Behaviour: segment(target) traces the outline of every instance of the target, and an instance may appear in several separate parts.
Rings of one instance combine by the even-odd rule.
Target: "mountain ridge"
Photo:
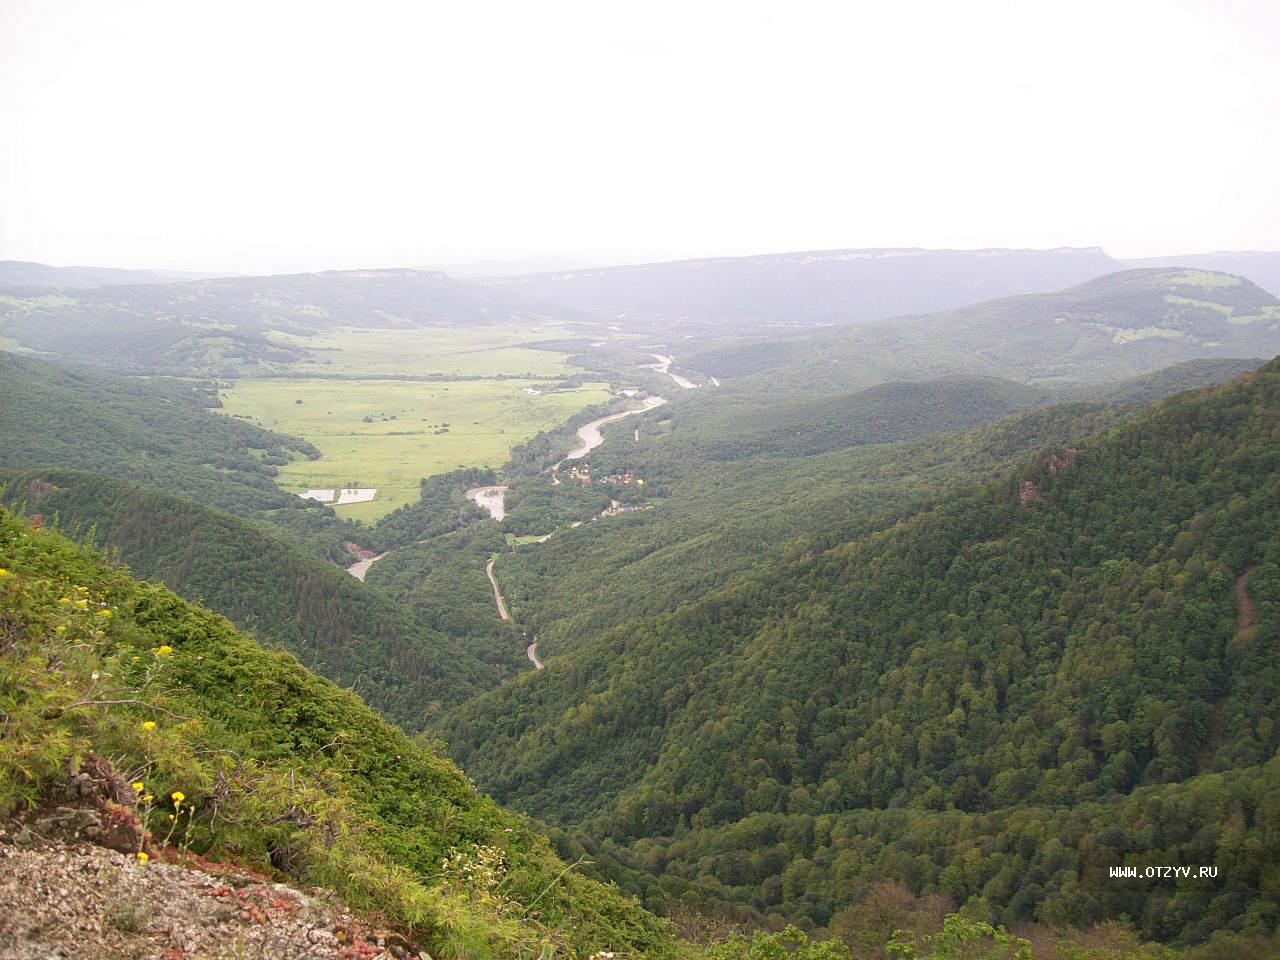
[[[909,249],[905,248],[798,252],[739,257],[725,257],[608,267],[489,280],[489,285],[520,291],[539,301],[611,315],[623,313],[654,317],[682,318],[708,330],[744,322],[797,326],[866,320],[958,306],[998,296],[1058,288],[1115,270],[1118,263],[1098,248],[1062,248],[1050,251],[994,249],[987,251]]]
[[[1044,387],[1078,386],[1145,374],[1182,361],[1272,355],[1280,350],[1280,301],[1246,279],[1227,274],[1177,268],[1148,268],[1114,272],[1062,290],[990,300],[953,310],[828,329],[782,339],[735,343],[682,356],[684,364],[722,379],[730,389],[830,393],[893,379],[917,380],[951,374],[996,376]]]

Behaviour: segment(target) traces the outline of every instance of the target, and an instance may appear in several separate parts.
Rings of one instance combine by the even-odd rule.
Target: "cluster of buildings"
[[[634,468],[627,468],[624,472],[606,475],[600,482],[607,484],[629,485],[634,484],[638,486],[644,485],[644,480],[636,476]]]
[[[576,482],[582,485],[589,485],[595,482],[605,485],[630,485],[643,486],[645,482],[642,478],[638,477],[634,468],[627,468],[623,471],[601,477],[593,481],[590,465],[586,463],[580,463],[571,467],[568,474],[571,482]]]
[[[609,517],[629,512],[634,512],[648,510],[652,508],[648,505],[623,505],[614,499],[609,507],[602,511],[598,516],[602,518]]]

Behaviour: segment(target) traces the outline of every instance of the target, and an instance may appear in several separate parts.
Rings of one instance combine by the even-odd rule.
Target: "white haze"
[[[558,257],[601,262],[813,248],[908,245],[941,247],[1103,245],[1116,256],[1142,256],[1217,248],[1280,248],[1280,56],[1280,5],[1272,1],[1138,0],[749,3],[365,2],[0,0],[0,258],[117,266],[259,271]]]

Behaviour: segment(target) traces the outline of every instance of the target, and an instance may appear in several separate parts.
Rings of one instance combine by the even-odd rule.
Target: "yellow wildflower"
[[[144,783],[140,781],[134,781],[131,785],[134,791],[140,793],[144,790]]]
[[[57,625],[55,629],[55,633],[62,633],[66,632],[66,625]]]
[[[156,726],[155,721],[149,720],[142,722],[143,730],[153,730]]]
[[[181,791],[174,791],[171,795],[171,799],[174,801],[176,806],[180,806],[185,799],[185,794]]]
[[[88,600],[83,598],[75,600],[75,605],[83,609],[88,606]]]
[[[98,615],[104,617],[109,617],[113,616],[113,612],[108,609],[103,609],[98,611]]]
[[[154,795],[149,793],[143,796],[142,799],[144,803],[151,803],[154,799]]]
[[[0,567],[0,577],[9,576],[11,572],[5,568]]]
[[[139,852],[137,855],[137,859],[140,864],[145,865],[150,859],[149,855],[145,852]]]
[[[166,644],[159,646],[155,651],[156,656],[165,656],[170,654],[173,652],[173,648]]]
[[[68,597],[62,597],[58,602],[59,604],[64,605],[68,605],[73,601]]]

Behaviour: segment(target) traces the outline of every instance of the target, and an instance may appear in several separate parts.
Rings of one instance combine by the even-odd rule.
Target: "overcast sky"
[[[1280,249],[1280,3],[1270,0],[968,0],[845,2],[421,2],[0,0],[0,258],[115,266],[267,271],[557,256],[605,262],[820,248],[1102,245],[1120,257],[1221,249]]]

